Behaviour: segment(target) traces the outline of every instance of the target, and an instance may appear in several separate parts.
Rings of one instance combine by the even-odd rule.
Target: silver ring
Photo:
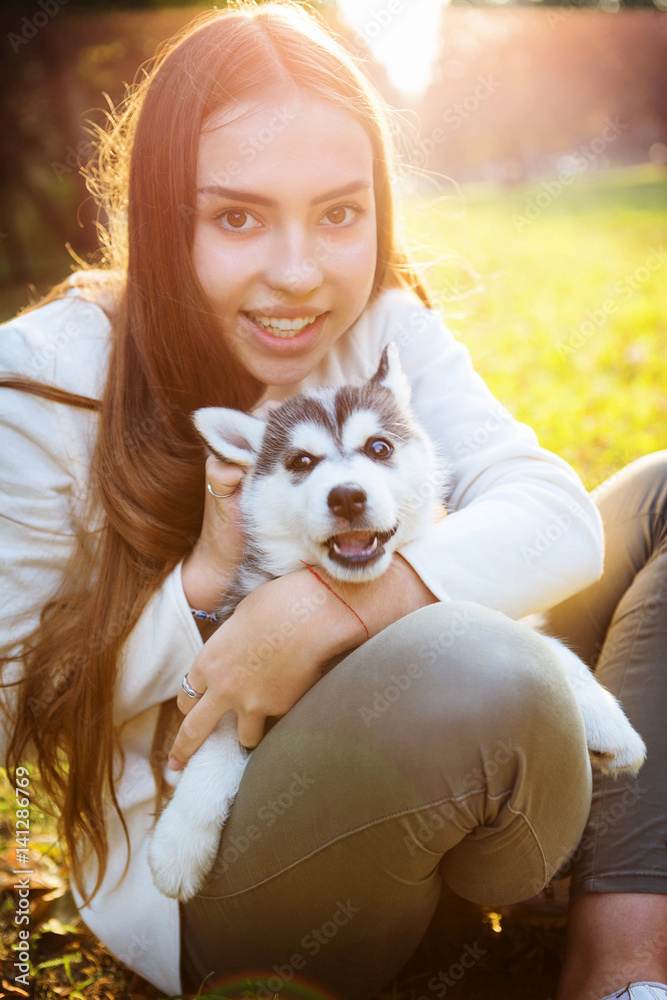
[[[214,492],[209,482],[207,482],[207,488],[210,494],[215,497],[225,499],[233,496],[236,491],[237,487],[234,488],[230,493],[226,494],[218,494]]]
[[[181,684],[183,690],[190,698],[195,699],[201,698],[203,695],[195,691],[190,685],[188,681],[188,673],[183,678]]]

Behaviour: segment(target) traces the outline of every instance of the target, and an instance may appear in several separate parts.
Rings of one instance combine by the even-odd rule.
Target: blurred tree
[[[454,5],[443,13],[440,48],[432,82],[418,106],[423,146],[429,168],[463,179],[470,178],[515,182],[533,176],[568,170],[576,172],[608,166],[648,161],[651,149],[667,142],[667,15],[652,11],[623,11],[613,14],[596,11],[513,8],[493,11]]]

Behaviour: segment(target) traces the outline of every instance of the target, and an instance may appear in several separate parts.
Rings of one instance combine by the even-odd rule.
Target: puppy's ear
[[[214,453],[225,461],[249,469],[253,467],[260,449],[267,424],[261,419],[239,411],[226,408],[210,407],[197,410],[191,415],[197,429]]]
[[[400,363],[398,349],[394,342],[390,342],[383,350],[378,369],[370,380],[371,385],[382,385],[389,389],[396,397],[400,406],[408,408],[410,401],[410,387],[406,377],[403,372]]]

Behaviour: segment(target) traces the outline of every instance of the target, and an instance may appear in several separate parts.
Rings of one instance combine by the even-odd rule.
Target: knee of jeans
[[[617,517],[635,516],[637,511],[648,511],[647,531],[656,532],[655,547],[667,539],[667,449],[640,457],[614,474],[594,490],[592,495],[601,510],[609,509],[617,513]]]
[[[469,727],[477,718],[485,725],[491,717],[502,716],[505,725],[518,718],[538,720],[542,712],[552,717],[556,705],[566,710],[575,706],[574,695],[565,673],[553,652],[532,629],[498,612],[467,602],[448,602],[430,606],[404,620],[410,626],[401,630],[400,640],[394,641],[385,667],[389,674],[399,668],[407,678],[413,677],[420,682],[413,685],[425,716],[461,720]]]

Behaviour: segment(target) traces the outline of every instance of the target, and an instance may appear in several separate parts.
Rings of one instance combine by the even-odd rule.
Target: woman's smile
[[[258,325],[262,326],[273,334],[283,339],[292,339],[306,328],[314,323],[318,316],[300,317],[292,319],[286,318],[280,318],[276,316],[265,316],[256,314],[248,313],[250,320]]]
[[[371,141],[357,119],[327,102],[291,93],[283,102],[280,115],[260,105],[244,105],[229,123],[221,114],[210,119],[200,139],[197,176],[198,198],[193,247],[193,264],[203,292],[219,319],[228,344],[247,370],[265,384],[298,384],[357,319],[369,300],[376,270],[377,242]]]
[[[267,350],[283,356],[295,352],[302,352],[315,344],[323,333],[328,313],[324,312],[319,315],[313,315],[308,317],[300,316],[293,320],[282,318],[275,315],[270,316],[247,313],[243,314],[253,329],[253,333],[258,345],[264,345]],[[277,385],[277,380],[274,376],[273,380]]]

